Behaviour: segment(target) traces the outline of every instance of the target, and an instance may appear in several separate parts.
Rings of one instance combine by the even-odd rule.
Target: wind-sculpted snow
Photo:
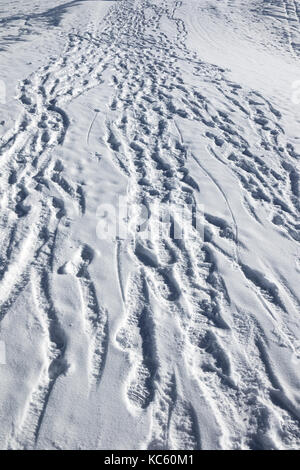
[[[19,312],[35,348],[34,358],[26,357],[27,366],[21,366],[19,355],[0,368],[6,389],[1,396],[0,419],[8,423],[0,436],[1,446],[8,449],[118,447],[152,449],[296,449],[300,443],[299,410],[299,257],[300,228],[299,219],[299,148],[275,99],[231,79],[228,70],[205,61],[187,43],[191,18],[184,18],[185,2],[170,0],[129,0],[109,3],[104,17],[97,14],[98,2],[70,2],[32,14],[28,12],[16,15],[27,22],[44,21],[51,27],[58,27],[70,11],[79,18],[76,27],[60,29],[65,44],[60,56],[44,57],[43,65],[19,83],[17,97],[21,111],[14,126],[0,138],[1,239],[0,262],[0,303],[1,337],[13,327],[13,317]],[[125,181],[126,235],[106,240],[93,208],[107,202],[120,180]],[[292,58],[298,54],[299,5],[297,1],[269,2],[254,10],[270,20],[284,10]],[[205,2],[230,11],[239,1]],[[23,374],[24,386],[14,397],[14,375]],[[165,230],[157,231],[156,209],[166,216]],[[88,9],[91,19],[80,29],[80,15]],[[146,237],[139,211],[148,210]],[[17,19],[13,12],[0,21],[7,26]],[[80,155],[79,165],[70,165],[69,153]],[[110,183],[99,183],[102,174],[112,174]],[[126,417],[116,430],[115,420],[121,412]],[[27,344],[27,333],[15,340]],[[16,409],[8,422],[9,404]],[[119,441],[107,440],[118,433]]]

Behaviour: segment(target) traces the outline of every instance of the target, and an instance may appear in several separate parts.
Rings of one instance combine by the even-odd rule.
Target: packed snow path
[[[8,31],[19,20],[40,32],[46,25],[58,29],[62,17],[72,11],[76,18],[75,26],[60,30],[61,52],[43,58],[44,64],[20,81],[18,88],[19,114],[15,124],[4,131],[0,141],[1,242],[0,255],[0,339],[5,342],[7,363],[0,365],[1,384],[1,448],[20,448],[295,449],[300,444],[299,409],[300,312],[299,281],[300,262],[299,143],[286,126],[289,117],[274,96],[233,80],[226,68],[203,59],[200,48],[209,48],[214,26],[200,25],[201,16],[212,10],[212,25],[225,18],[251,11],[264,21],[267,41],[273,20],[279,54],[296,67],[299,59],[299,1],[237,1],[183,2],[171,0],[129,0],[116,2],[58,2],[46,12],[22,13],[1,20]],[[126,217],[127,236],[104,236],[110,205],[117,206],[119,195],[130,209]],[[145,237],[139,211],[146,207],[150,214],[162,208],[171,228],[157,235],[156,218],[150,216]],[[203,32],[201,47],[193,48],[190,39],[192,30]],[[184,237],[173,236],[184,231]]]

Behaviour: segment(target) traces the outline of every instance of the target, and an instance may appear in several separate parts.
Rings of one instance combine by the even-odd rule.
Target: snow
[[[300,442],[300,375],[299,280],[300,266],[299,183],[300,67],[300,0],[130,0],[124,1],[0,0],[0,384],[0,448],[10,449],[298,449]]]

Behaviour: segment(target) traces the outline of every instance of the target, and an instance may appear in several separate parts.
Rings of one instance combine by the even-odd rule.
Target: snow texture
[[[124,1],[0,0],[0,445],[1,449],[295,449],[300,445],[300,300],[299,289],[300,255],[299,185],[300,175],[300,0],[128,0]]]

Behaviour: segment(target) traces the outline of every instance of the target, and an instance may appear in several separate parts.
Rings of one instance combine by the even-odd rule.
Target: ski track
[[[67,342],[55,305],[55,293],[52,289],[56,238],[61,226],[72,225],[72,214],[67,213],[65,201],[71,201],[78,216],[85,214],[85,195],[81,185],[69,179],[62,162],[54,158],[53,149],[63,144],[70,124],[63,107],[81,95],[103,83],[103,73],[111,71],[113,92],[105,138],[115,164],[128,178],[128,203],[149,206],[156,202],[168,209],[170,203],[183,208],[191,215],[191,203],[196,208],[202,177],[195,181],[187,169],[187,163],[194,160],[225,200],[224,219],[205,212],[204,240],[193,224],[188,227],[188,239],[174,239],[167,233],[144,241],[131,213],[131,238],[127,247],[136,268],[125,281],[122,266],[123,245],[117,240],[115,259],[123,305],[123,313],[115,339],[116,346],[126,354],[130,363],[130,372],[124,384],[124,401],[133,415],[149,411],[151,421],[147,448],[201,449],[201,426],[192,402],[186,396],[177,371],[185,364],[187,375],[195,381],[210,410],[218,410],[215,415],[221,436],[220,446],[226,448],[294,448],[300,439],[299,417],[268,360],[267,341],[257,319],[245,308],[231,303],[224,278],[218,268],[218,258],[222,255],[238,274],[241,283],[249,287],[271,319],[276,336],[292,353],[296,347],[296,338],[289,327],[286,299],[299,310],[293,293],[278,272],[268,276],[243,262],[243,249],[239,240],[239,229],[234,212],[223,188],[184,140],[181,127],[184,122],[193,122],[206,145],[209,156],[230,171],[240,186],[244,207],[255,224],[261,224],[258,208],[262,206],[269,212],[271,223],[295,244],[300,241],[299,220],[299,174],[297,170],[298,155],[292,144],[287,141],[275,106],[260,94],[229,81],[221,68],[203,62],[187,49],[185,23],[176,16],[182,2],[129,1],[116,3],[109,9],[102,32],[92,27],[84,33],[69,33],[63,56],[52,59],[20,84],[18,94],[23,110],[15,126],[0,140],[1,200],[0,227],[9,235],[1,238],[0,280],[0,320],[8,314],[18,296],[30,282],[40,323],[43,328],[45,359],[38,381],[33,387],[19,421],[9,439],[8,448],[35,448],[55,382],[65,379],[69,366],[65,358]],[[104,370],[109,338],[108,325],[109,312],[100,304],[89,269],[94,251],[83,241],[75,257],[59,269],[59,274],[72,274],[79,287],[85,331],[89,342],[88,379],[90,388],[99,385]],[[181,342],[176,355],[170,357],[162,346],[163,342],[158,305],[166,311],[180,330]],[[298,53],[292,30],[299,27],[299,3],[292,1],[276,1],[277,8],[284,16],[287,39],[294,54]],[[196,77],[205,77],[223,105],[219,109],[199,87],[186,84],[178,66],[181,61],[188,63]],[[172,41],[159,29],[162,18],[167,18],[176,28],[177,38]],[[99,111],[95,109],[95,114],[87,131],[87,144]],[[175,231],[180,219],[171,213],[171,233]],[[229,342],[235,345],[234,351],[227,351]],[[156,234],[150,218],[149,232]],[[32,194],[35,199],[34,207],[30,203]],[[268,14],[268,5],[264,6],[264,14]]]
[[[93,388],[99,384],[103,370],[104,370],[107,351],[108,325],[107,312],[99,303],[95,286],[91,278],[88,268],[94,257],[94,253],[91,247],[86,244],[80,247],[73,260],[70,261],[58,269],[58,274],[71,274],[78,280],[80,296],[81,295],[83,319],[89,346],[88,373],[89,386]]]
[[[261,10],[262,14],[268,17],[272,17],[277,19],[282,26],[283,30],[283,39],[287,45],[290,51],[295,57],[299,57],[300,51],[299,31],[300,21],[300,6],[298,0],[267,0],[263,5]]]

